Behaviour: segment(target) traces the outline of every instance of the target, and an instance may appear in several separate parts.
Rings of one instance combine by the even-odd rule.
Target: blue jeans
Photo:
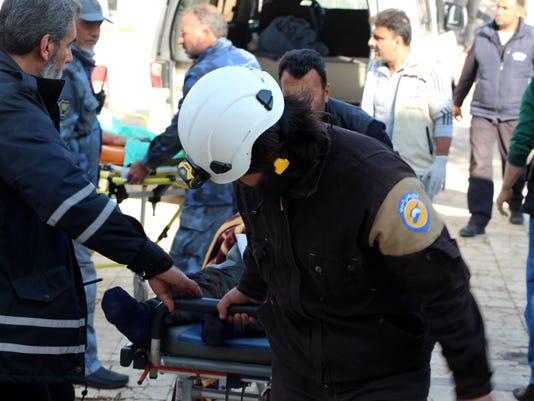
[[[87,346],[85,354],[85,375],[87,376],[95,372],[102,367],[97,355],[97,341],[94,326],[94,316],[96,300],[96,283],[84,287],[86,296],[87,306]],[[73,240],[76,258],[80,267],[83,280],[85,282],[96,279],[96,269],[92,261],[89,249]]]
[[[526,266],[526,278],[527,302],[524,314],[529,336],[528,359],[531,370],[530,384],[534,384],[534,218],[530,215],[529,226],[529,247]]]

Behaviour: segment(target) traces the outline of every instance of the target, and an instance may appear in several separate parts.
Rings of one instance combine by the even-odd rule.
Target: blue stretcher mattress
[[[211,360],[221,360],[235,362],[262,364],[271,364],[271,350],[268,341],[266,337],[250,338],[238,338],[228,339],[219,347],[210,346],[204,343],[201,338],[201,324],[196,324],[175,326],[168,328],[161,344],[161,351],[175,357],[183,357],[204,359]]]

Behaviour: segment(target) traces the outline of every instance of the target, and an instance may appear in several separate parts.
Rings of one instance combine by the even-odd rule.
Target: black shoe
[[[509,218],[509,222],[512,224],[517,225],[521,225],[525,222],[524,221],[523,213],[519,211],[512,211],[510,216]]]
[[[481,227],[471,223],[468,224],[468,225],[460,230],[460,236],[463,237],[473,237],[480,234],[484,234],[486,232],[485,231],[484,227]]]
[[[88,386],[99,389],[114,389],[123,387],[127,384],[129,380],[129,376],[120,374],[106,369],[102,366],[100,369],[84,378]]]
[[[516,399],[520,401],[534,401],[534,384],[529,384],[527,387],[523,388],[518,388],[513,390],[513,394]]]

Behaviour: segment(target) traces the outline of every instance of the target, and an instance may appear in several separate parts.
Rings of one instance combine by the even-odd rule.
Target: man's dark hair
[[[327,84],[327,74],[324,61],[321,55],[316,51],[312,49],[294,49],[296,50],[291,50],[285,53],[280,60],[278,67],[278,75],[279,79],[284,71],[287,70],[294,77],[298,79],[302,77],[314,68],[317,71],[321,79],[322,87],[325,88]]]
[[[62,39],[66,37],[81,8],[78,0],[4,0],[0,12],[0,48],[8,54],[25,55],[29,53],[38,46],[44,35],[50,34],[54,43],[58,44]]]
[[[375,27],[385,27],[393,32],[395,36],[400,36],[403,40],[406,45],[410,45],[412,33],[411,30],[410,20],[404,11],[397,9],[386,9],[376,14],[371,20]]]
[[[280,120],[257,139],[252,148],[251,166],[272,164],[279,157],[287,158],[291,163],[287,173],[299,175],[307,171],[319,162],[328,151],[330,144],[330,138],[327,126],[321,122],[322,114],[312,111],[308,102],[294,96],[286,96],[285,101],[285,110]]]

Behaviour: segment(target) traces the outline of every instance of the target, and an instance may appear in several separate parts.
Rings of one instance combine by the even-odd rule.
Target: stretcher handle
[[[185,310],[206,313],[213,313],[218,314],[217,305],[220,299],[208,298],[175,298],[175,308]],[[258,304],[244,304],[240,305],[233,305],[228,309],[228,313],[231,315],[238,313],[245,313],[251,316],[256,316]]]
[[[177,313],[181,310],[204,313],[211,313],[218,314],[217,305],[220,299],[206,298],[175,298],[174,300]],[[157,340],[161,339],[165,328],[165,320],[168,315],[168,308],[161,302],[155,309],[152,321],[151,338]],[[245,313],[251,316],[257,316],[257,312],[258,304],[243,304],[231,306],[228,310],[229,314],[241,313]]]

